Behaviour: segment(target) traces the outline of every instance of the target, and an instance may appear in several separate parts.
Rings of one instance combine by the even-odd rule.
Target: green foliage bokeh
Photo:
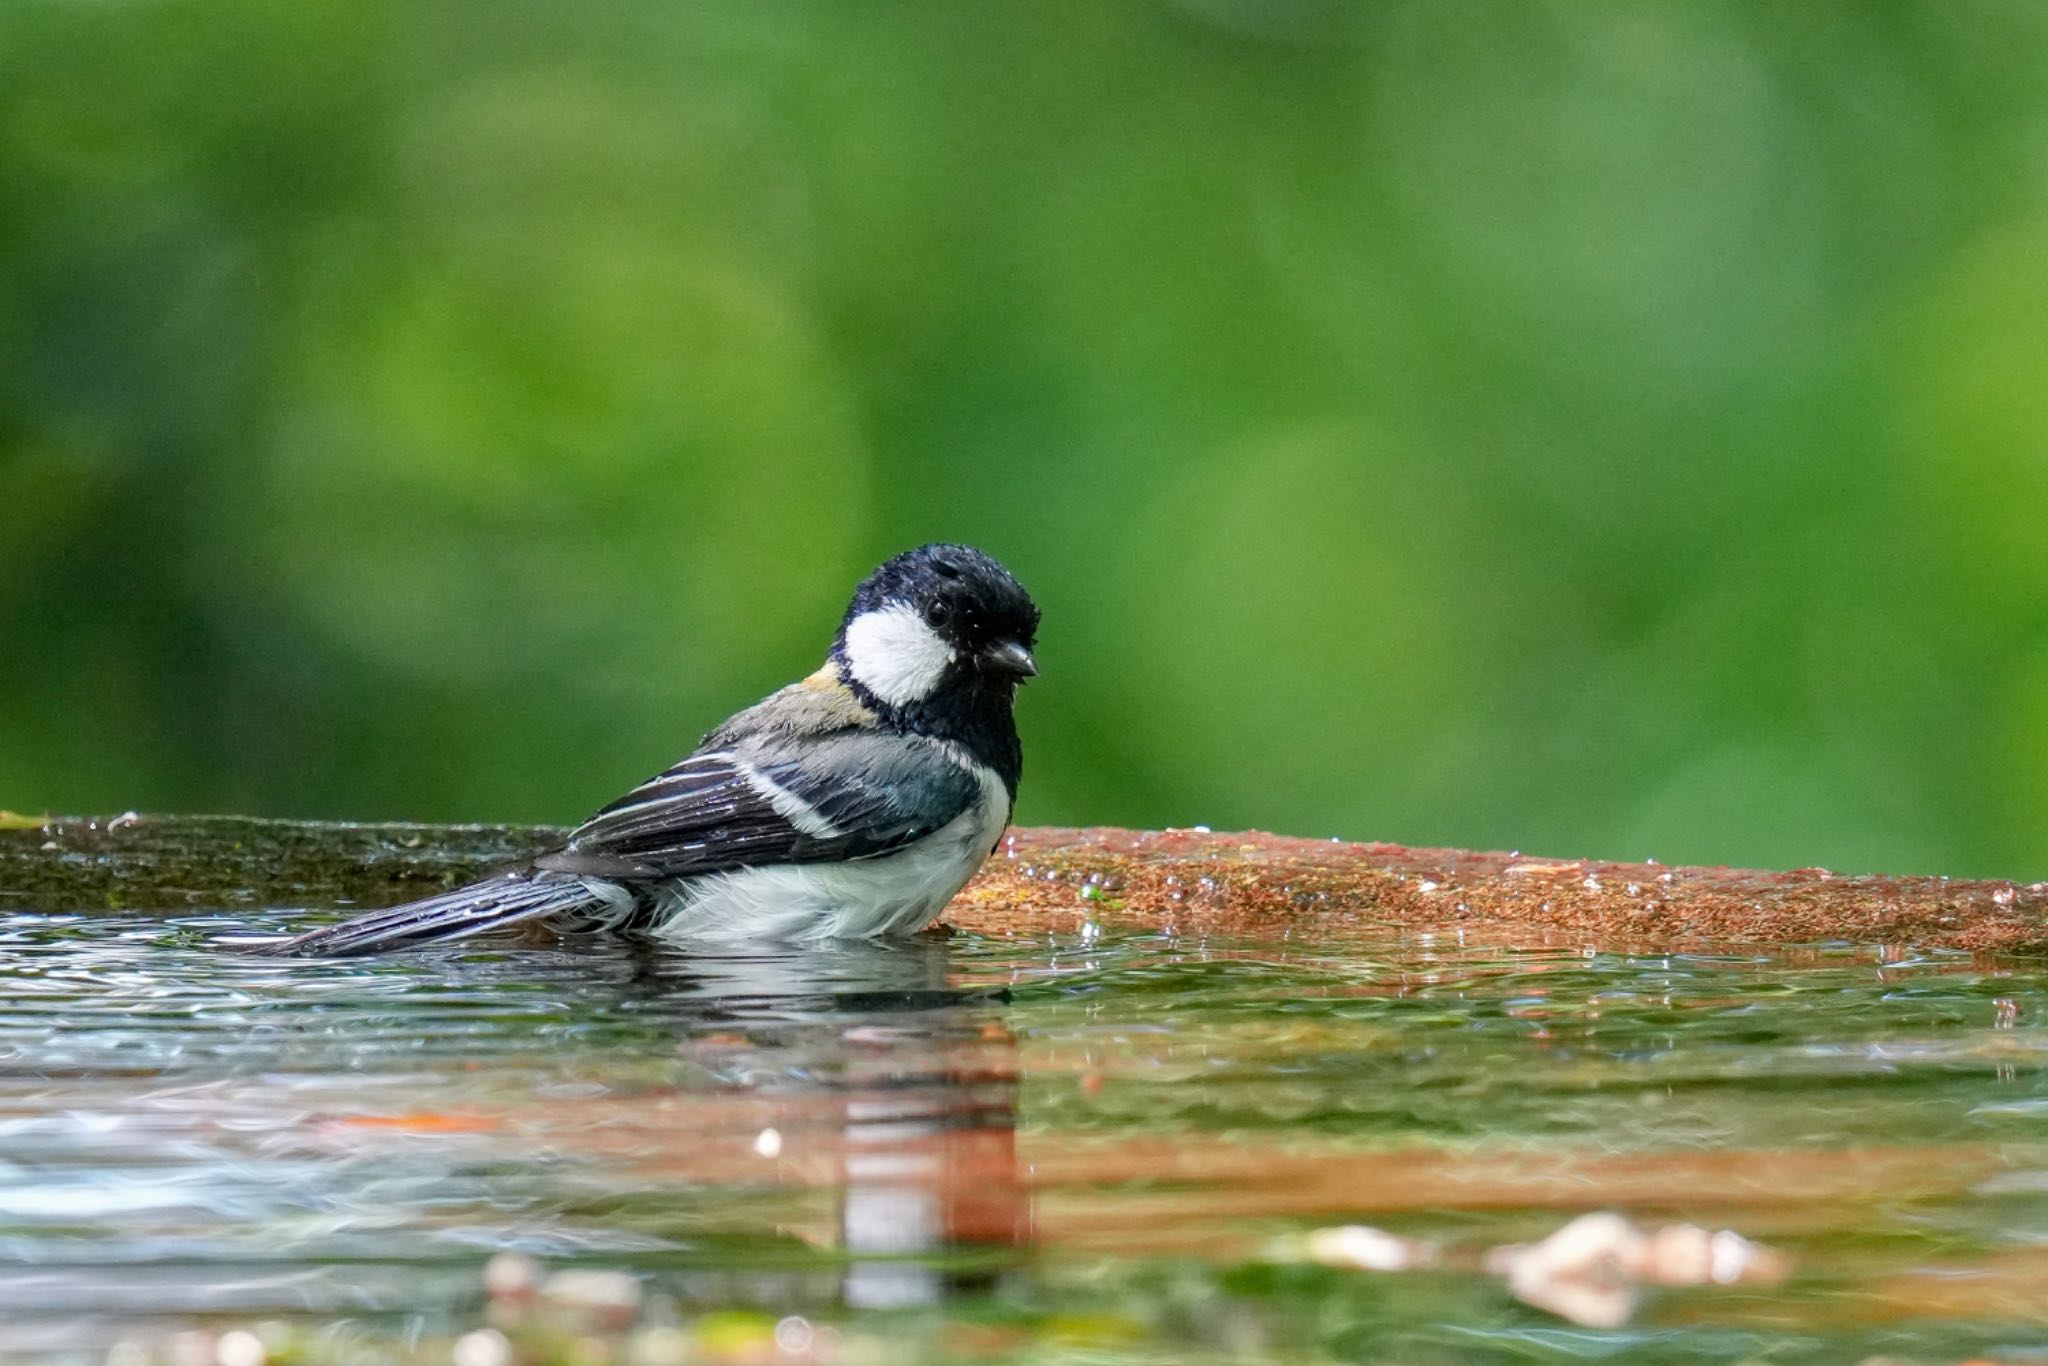
[[[1234,827],[1623,857],[2048,877],[2048,9],[2033,3],[1839,6],[1171,0],[1017,4],[462,0],[9,0],[0,19],[0,807],[214,809],[313,816],[572,819],[674,757],[727,711],[813,666],[852,582],[883,555],[929,538],[970,540],[1009,560],[1044,606],[1043,679],[1025,693],[1026,821]]]

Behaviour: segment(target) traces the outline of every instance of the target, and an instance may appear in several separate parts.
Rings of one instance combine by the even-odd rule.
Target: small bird
[[[990,555],[962,545],[932,544],[897,555],[859,584],[823,667],[712,729],[693,753],[598,811],[556,847],[523,864],[443,894],[371,913],[265,947],[273,955],[352,955],[449,940],[531,921],[564,930],[623,929],[683,940],[814,940],[907,934],[926,927],[992,853],[1011,817],[1023,762],[1012,710],[1017,685],[1033,675],[1038,609],[1017,580]]]

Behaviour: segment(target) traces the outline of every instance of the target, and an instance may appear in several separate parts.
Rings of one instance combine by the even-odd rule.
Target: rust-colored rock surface
[[[1086,922],[1218,934],[1266,936],[1396,927],[1571,934],[1604,944],[1708,942],[1797,943],[1837,940],[2007,953],[2048,952],[2048,883],[1837,875],[1821,869],[1778,872],[1594,861],[1208,831],[1038,828],[1016,830],[945,917],[960,928],[989,933],[1070,932]],[[0,906],[60,911],[327,903],[385,904],[437,890],[541,848],[561,832],[545,827],[308,823],[221,817],[129,817],[106,819],[12,819],[0,824]]]
[[[1506,853],[1291,838],[1263,833],[1042,828],[1017,831],[947,915],[955,925],[985,931],[1071,926],[1088,917],[1201,932],[1256,934],[1385,926],[1556,931],[1606,943],[1747,942],[1798,943],[1837,940],[2003,952],[2048,951],[2048,883],[1838,875],[1817,867],[1786,872],[1548,858]]]

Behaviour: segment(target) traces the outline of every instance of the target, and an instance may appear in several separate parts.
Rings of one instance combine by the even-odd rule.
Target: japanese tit
[[[566,842],[526,863],[440,895],[373,912],[266,947],[276,954],[349,955],[451,940],[530,921],[565,930],[618,929],[683,940],[805,940],[891,936],[925,928],[996,848],[1014,807],[1023,759],[1011,708],[1017,685],[1037,672],[1032,653],[1040,613],[1025,590],[996,559],[966,546],[934,544],[893,557],[859,585],[822,668],[718,725],[689,756],[615,800],[573,830]]]

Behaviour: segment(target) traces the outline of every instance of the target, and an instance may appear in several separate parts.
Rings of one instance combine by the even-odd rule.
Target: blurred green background
[[[1084,0],[1055,4],[458,0],[8,0],[0,38],[0,807],[237,811],[308,816],[571,820],[668,761],[729,710],[814,666],[854,580],[882,556],[928,538],[966,539],[1005,557],[1043,604],[1042,679],[1024,694],[1025,822],[1183,823],[1621,857],[2048,877],[2048,8],[2038,4],[1359,4],[1341,0]]]

